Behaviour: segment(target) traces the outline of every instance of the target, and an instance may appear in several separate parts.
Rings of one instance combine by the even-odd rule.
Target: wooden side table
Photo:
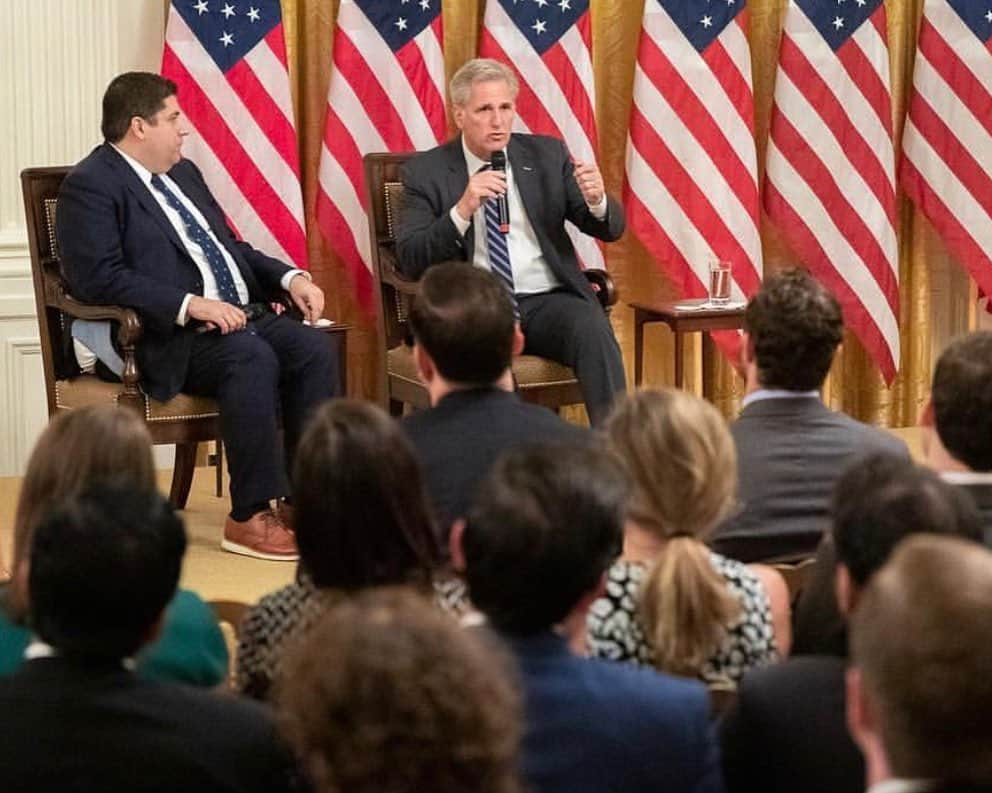
[[[643,346],[644,324],[663,321],[674,335],[675,361],[675,386],[681,389],[683,385],[683,337],[686,333],[738,329],[743,325],[744,305],[726,308],[692,308],[706,304],[707,299],[688,299],[679,301],[650,304],[634,302],[630,304],[634,311],[634,348],[635,368],[634,379],[635,385],[640,385],[643,377]]]
[[[317,328],[326,334],[333,350],[335,351],[338,361],[338,380],[336,384],[336,393],[342,397],[347,396],[347,336],[351,326],[340,323],[335,323],[330,325],[318,325]]]

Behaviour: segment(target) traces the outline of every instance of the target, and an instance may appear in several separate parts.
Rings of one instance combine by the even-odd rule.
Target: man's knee
[[[252,330],[248,329],[230,335],[227,339],[224,361],[228,377],[249,376],[260,382],[277,382],[280,370],[278,357],[268,342]]]

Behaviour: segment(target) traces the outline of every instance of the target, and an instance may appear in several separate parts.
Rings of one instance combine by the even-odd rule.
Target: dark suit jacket
[[[588,430],[564,421],[548,409],[523,402],[518,395],[495,388],[481,388],[454,392],[446,396],[433,408],[415,413],[402,420],[403,427],[412,441],[425,474],[426,483],[445,542],[452,520],[465,515],[472,502],[477,487],[498,455],[505,450],[525,445],[545,443],[588,443],[591,436]]]
[[[708,719],[709,705],[707,690],[699,683],[663,675],[649,669],[571,655],[563,639],[549,633],[533,637],[508,639],[519,667],[525,699],[526,725],[523,747],[524,779],[534,793],[677,792],[712,793],[722,790],[718,748]]]
[[[728,791],[775,793],[862,793],[865,788],[865,771],[861,754],[847,733],[845,713],[845,660],[836,658],[811,656],[789,659],[779,664],[755,669],[746,674],[738,690],[736,702],[724,719],[721,732],[724,775]]]
[[[289,791],[291,760],[277,742],[272,720],[259,705],[182,686],[139,679],[118,665],[82,666],[58,657],[28,661],[13,675],[0,680],[0,773],[3,789],[23,793],[34,791],[91,791],[136,793],[140,791]]]
[[[581,273],[572,243],[563,225],[566,218],[585,233],[606,241],[615,240],[623,234],[625,220],[621,205],[609,196],[606,218],[598,220],[589,211],[573,175],[573,164],[563,143],[558,139],[536,135],[513,134],[506,149],[515,183],[547,264],[565,288],[598,304],[587,280]],[[469,179],[461,139],[457,138],[413,158],[403,167],[404,200],[396,236],[399,268],[410,277],[418,279],[429,265],[446,260],[473,261],[475,226],[471,224],[464,237],[458,231],[448,214],[464,192]]]
[[[798,397],[762,400],[748,404],[731,427],[738,455],[739,497],[742,510],[715,530],[711,544],[720,553],[748,562],[783,554],[813,553],[828,525],[828,506],[835,482],[849,465],[869,453],[882,451],[908,458],[908,450],[903,442],[890,434],[856,421],[845,414],[831,411],[817,398]]]
[[[144,333],[137,351],[144,389],[155,399],[166,400],[177,394],[184,382],[195,328],[176,326],[176,319],[185,294],[203,295],[203,278],[170,221],[132,168],[109,143],[97,147],[67,175],[58,197],[57,232],[64,270],[74,296],[83,301],[126,305],[137,310],[144,324]],[[233,257],[248,288],[251,302],[271,299],[289,267],[236,239],[193,162],[183,159],[167,173],[202,213],[217,238]]]

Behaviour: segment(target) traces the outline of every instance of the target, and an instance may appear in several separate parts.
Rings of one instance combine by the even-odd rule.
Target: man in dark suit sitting
[[[0,775],[4,789],[24,793],[32,791],[260,791],[289,791],[292,761],[277,741],[274,725],[265,711],[256,705],[187,687],[139,678],[133,672],[133,655],[157,636],[165,608],[175,592],[186,544],[184,528],[168,503],[157,494],[99,484],[56,508],[34,531],[28,576],[30,620],[38,638],[27,648],[25,664],[11,676],[0,679]]]
[[[566,364],[575,370],[592,423],[600,422],[625,384],[622,356],[609,322],[581,269],[564,223],[570,220],[580,231],[606,241],[617,240],[624,230],[623,207],[606,193],[601,175],[595,163],[573,163],[562,141],[543,136],[511,134],[518,83],[513,71],[497,61],[475,58],[461,67],[452,79],[450,89],[455,123],[461,131],[460,137],[410,160],[403,171],[404,201],[396,237],[399,266],[409,277],[418,277],[431,265],[446,260],[461,260],[496,273],[516,301],[528,352]],[[503,228],[497,209],[498,197],[504,197],[510,218]],[[505,159],[505,171],[496,167],[499,155]]]
[[[454,566],[464,568],[471,599],[497,633],[507,641],[518,663],[525,700],[526,721],[523,748],[523,775],[534,793],[584,793],[656,791],[706,793],[722,790],[716,744],[708,723],[708,695],[701,683],[677,679],[651,670],[576,656],[568,646],[584,639],[586,611],[604,588],[606,571],[620,550],[627,482],[607,452],[585,447],[570,449],[519,449],[503,454],[482,486],[467,522],[457,522],[451,535]]]
[[[264,254],[236,238],[193,162],[182,158],[181,145],[188,131],[176,98],[176,84],[157,75],[132,71],[113,79],[103,97],[102,131],[106,140],[67,175],[58,199],[57,232],[66,276],[77,299],[130,306],[139,313],[145,328],[137,351],[143,386],[150,397],[164,402],[182,391],[216,397],[220,405],[221,429],[230,462],[232,511],[225,525],[223,548],[265,559],[296,559],[295,544],[280,515],[270,509],[270,500],[288,496],[286,467],[309,411],[332,392],[339,364],[321,334],[267,308],[276,295],[288,293],[307,320],[317,321],[323,309],[324,295],[306,274]],[[278,442],[280,410],[286,445]]]
[[[917,535],[905,541],[871,582],[851,623],[852,668],[847,673],[847,704],[849,728],[865,757],[867,793],[926,791],[930,793],[990,793],[992,783],[992,641],[992,552],[978,545],[951,538]]]
[[[489,271],[448,262],[429,269],[421,281],[420,291],[410,313],[410,324],[415,340],[414,355],[420,377],[428,389],[432,408],[409,415],[402,423],[418,452],[445,546],[450,522],[465,515],[477,487],[500,452],[521,445],[546,442],[588,442],[589,430],[563,421],[550,410],[523,402],[513,390],[511,358],[520,352],[523,342],[509,294]]]
[[[711,544],[719,553],[748,562],[779,556],[814,553],[828,524],[827,507],[834,483],[848,465],[870,452],[883,451],[909,458],[903,441],[824,406],[819,393],[842,338],[843,324],[839,302],[805,270],[789,270],[767,278],[746,308],[742,352],[747,386],[741,414],[731,427],[738,455],[740,511],[715,530]]]
[[[846,628],[836,609],[821,615],[824,631],[831,627],[841,650],[837,655],[799,656],[746,674],[739,688],[736,703],[724,720],[722,733],[724,770],[728,791],[859,793],[863,790],[864,764],[846,729],[844,698]],[[977,541],[981,536],[976,512],[966,497],[927,469],[895,456],[875,455],[855,464],[838,480],[832,504],[833,544],[837,550],[837,565],[824,572],[823,578],[830,580],[841,613],[849,618],[859,607],[862,592],[899,543],[910,534],[927,533],[954,535]]]
[[[992,331],[982,331],[969,334],[954,341],[944,350],[937,362],[933,377],[931,396],[922,418],[924,429],[924,450],[927,464],[939,472],[945,480],[963,488],[974,500],[983,520],[986,544],[992,547]]]

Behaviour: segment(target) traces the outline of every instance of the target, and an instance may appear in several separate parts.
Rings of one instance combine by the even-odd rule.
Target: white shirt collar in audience
[[[27,647],[24,653],[24,659],[28,661],[39,659],[56,657],[60,654],[53,646],[35,637]],[[122,667],[133,672],[136,666],[134,659],[129,657],[121,660]]]
[[[971,485],[992,484],[992,472],[964,471],[946,471],[939,473],[942,479],[952,485]]]
[[[798,398],[820,398],[820,394],[818,390],[804,391],[795,391],[783,389],[759,389],[744,396],[742,400],[742,407],[747,407],[750,403],[771,399]]]
[[[906,779],[888,779],[869,787],[866,793],[924,793],[934,788],[937,784],[929,780]]]

